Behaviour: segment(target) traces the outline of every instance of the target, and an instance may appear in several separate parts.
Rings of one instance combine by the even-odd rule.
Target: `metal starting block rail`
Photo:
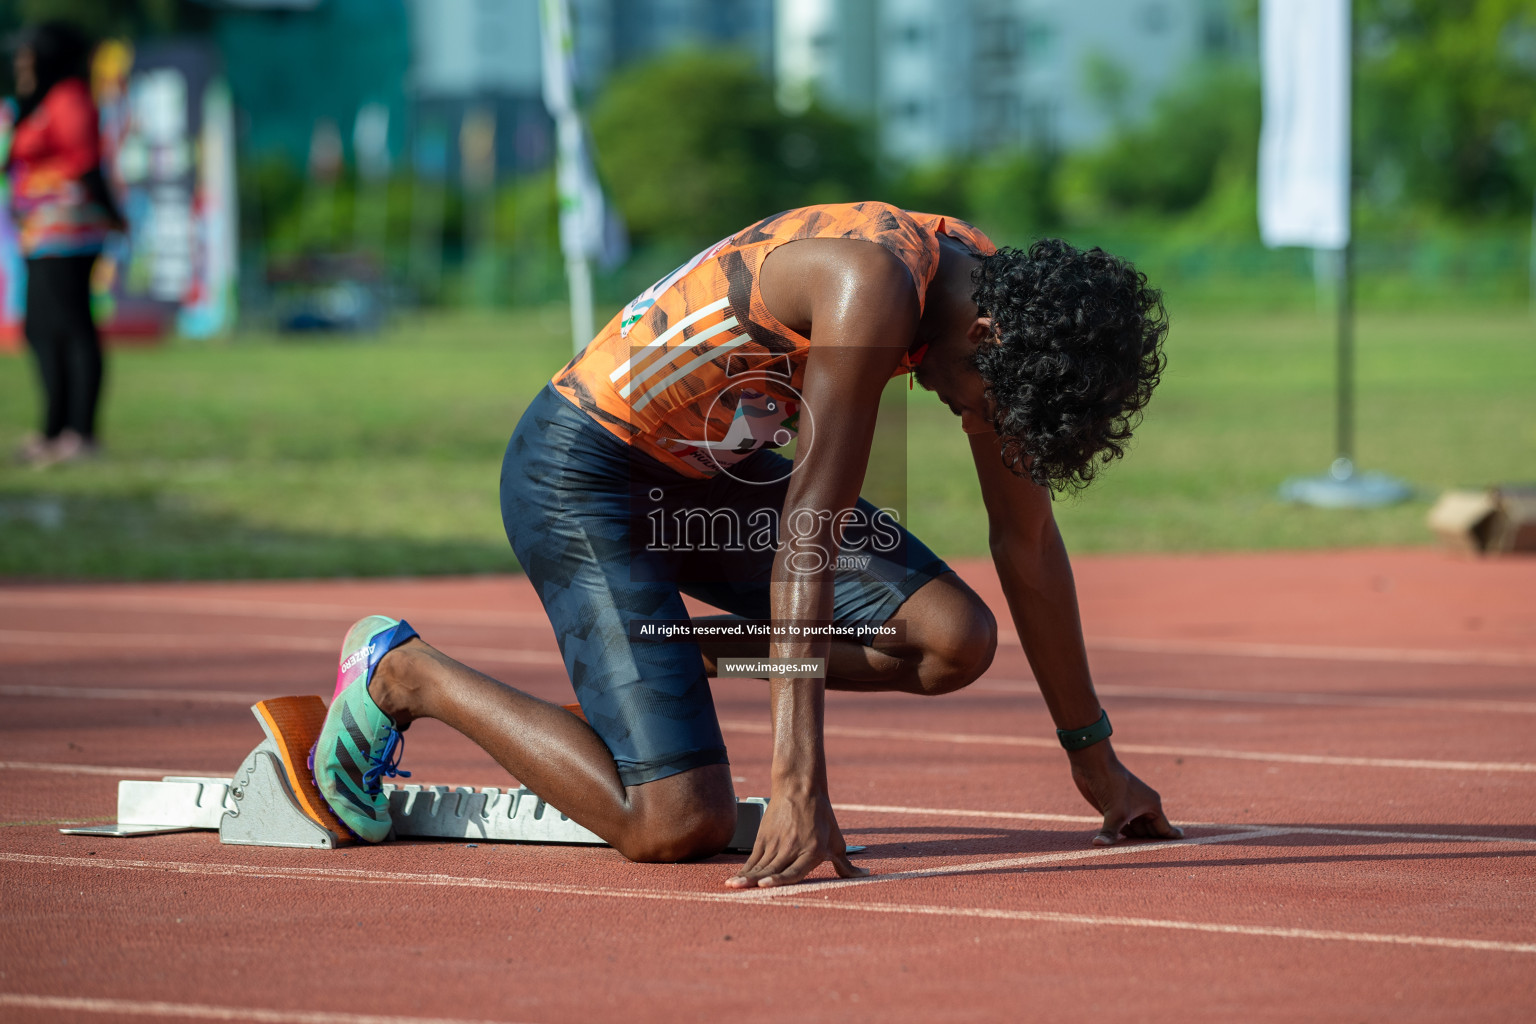
[[[267,734],[231,778],[168,776],[157,782],[129,780],[119,781],[117,822],[113,825],[59,829],[65,834],[122,837],[196,830],[217,830],[224,844],[329,849],[355,841],[323,803],[306,770],[300,770],[324,720],[325,706],[318,697],[291,697],[258,702],[252,709]],[[500,842],[606,845],[604,841],[523,786],[509,789],[385,784],[394,837],[428,837]],[[728,850],[751,851],[767,802],[763,797],[738,800],[737,826]]]

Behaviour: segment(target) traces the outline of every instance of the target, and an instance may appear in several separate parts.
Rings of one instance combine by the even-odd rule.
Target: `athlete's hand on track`
[[[1092,840],[1094,846],[1109,846],[1124,838],[1155,839],[1180,839],[1183,835],[1182,830],[1170,824],[1163,811],[1159,794],[1124,767],[1113,753],[1107,740],[1084,750],[1070,753],[1073,780],[1086,800],[1103,815],[1102,827]]]
[[[866,876],[869,870],[852,865],[847,856],[844,838],[837,823],[827,794],[823,792],[794,796],[775,795],[768,804],[751,855],[740,871],[725,882],[726,887],[739,889],[785,885],[799,882],[823,862],[830,860],[839,876],[845,878]]]

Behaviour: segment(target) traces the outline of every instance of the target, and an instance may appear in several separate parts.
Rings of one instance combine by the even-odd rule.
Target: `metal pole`
[[[1375,507],[1408,500],[1414,491],[1402,482],[1377,472],[1357,472],[1354,463],[1355,425],[1354,406],[1355,374],[1355,330],[1354,317],[1357,244],[1355,206],[1355,167],[1353,143],[1353,115],[1359,53],[1354,4],[1348,0],[1331,9],[1339,15],[1347,12],[1349,37],[1345,49],[1350,64],[1344,82],[1348,91],[1343,110],[1346,120],[1344,145],[1347,233],[1343,247],[1337,251],[1338,314],[1336,360],[1336,456],[1326,476],[1295,478],[1285,481],[1280,490],[1281,499],[1319,507],[1342,508]],[[1282,0],[1266,0],[1266,10],[1278,10]]]
[[[1354,433],[1354,329],[1353,316],[1354,294],[1354,242],[1352,236],[1341,253],[1341,270],[1339,283],[1338,310],[1336,431],[1336,459],[1333,470],[1335,476],[1341,478],[1351,475],[1353,467]]]
[[[569,285],[573,336],[573,351],[579,354],[593,338],[594,330],[592,283],[590,264],[587,259],[578,257],[566,260],[566,268]]]
[[[1349,66],[1347,75],[1346,196],[1349,234],[1341,256],[1338,305],[1339,311],[1337,354],[1336,458],[1331,471],[1336,479],[1345,479],[1353,475],[1354,429],[1354,326],[1355,174],[1353,138],[1355,97],[1359,53],[1355,6],[1352,0],[1349,6]]]

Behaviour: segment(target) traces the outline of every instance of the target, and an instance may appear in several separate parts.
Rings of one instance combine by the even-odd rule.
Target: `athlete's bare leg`
[[[459,663],[417,638],[385,656],[376,670],[368,691],[378,705],[401,728],[416,718],[436,718],[474,740],[513,776],[632,860],[668,862],[715,855],[724,849],[735,829],[735,800],[728,765],[709,765],[640,785],[624,786],[608,748],[586,722],[557,705],[540,700]]]
[[[899,641],[878,640],[871,646],[852,640],[833,640],[828,654],[827,689],[869,692],[897,691],[921,695],[935,695],[953,692],[976,680],[990,665],[996,648],[997,630],[995,618],[982,600],[952,571],[930,580],[899,607],[890,620],[904,626]],[[769,654],[767,641],[706,640],[701,643],[709,676],[715,677],[720,657],[764,658]],[[737,616],[701,616],[701,621],[744,621]]]
[[[710,856],[723,850],[735,828],[735,799],[728,765],[708,765],[642,785],[624,786],[607,746],[586,722],[561,708],[515,689],[462,664],[416,638],[387,655],[376,669],[368,692],[399,728],[418,718],[436,718],[478,743],[510,774],[634,861],[673,861]],[[895,615],[906,624],[902,642],[869,647],[850,641],[833,642],[828,687],[836,689],[934,694],[952,691],[976,679],[990,663],[996,642],[996,622],[981,600],[951,572],[926,584],[900,607]],[[753,651],[734,644],[726,655],[765,656],[766,644]],[[718,652],[705,651],[706,667],[713,673]]]

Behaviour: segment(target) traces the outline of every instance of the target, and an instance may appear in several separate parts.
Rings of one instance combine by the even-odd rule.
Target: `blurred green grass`
[[[500,524],[497,484],[502,449],[525,404],[570,353],[565,311],[556,307],[507,313],[465,313],[401,319],[375,339],[298,339],[250,335],[228,343],[116,351],[111,357],[102,428],[108,454],[97,462],[38,471],[7,465],[0,469],[0,576],[15,578],[221,578],[495,572],[516,568]],[[1176,315],[1168,344],[1170,368],[1128,455],[1081,495],[1057,502],[1063,530],[1073,551],[1181,551],[1428,543],[1424,512],[1440,488],[1536,478],[1536,322],[1520,311],[1363,314],[1359,324],[1358,464],[1404,477],[1420,489],[1420,499],[1392,509],[1326,512],[1283,505],[1274,496],[1285,476],[1321,473],[1333,455],[1332,320],[1304,313],[1248,314],[1214,310]],[[984,555],[985,527],[966,443],[950,413],[921,390],[907,396],[907,522],[942,555]],[[38,415],[31,367],[21,358],[0,358],[0,440],[18,440]]]

